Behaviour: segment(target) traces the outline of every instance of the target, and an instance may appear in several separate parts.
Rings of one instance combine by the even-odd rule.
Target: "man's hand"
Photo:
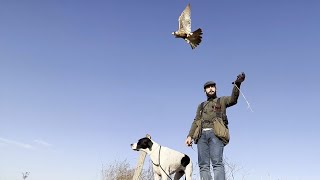
[[[237,84],[242,83],[245,79],[245,73],[243,72],[237,76],[237,79],[231,84]]]
[[[186,145],[188,146],[192,146],[192,144],[193,142],[191,137],[189,136],[188,136],[185,142]]]

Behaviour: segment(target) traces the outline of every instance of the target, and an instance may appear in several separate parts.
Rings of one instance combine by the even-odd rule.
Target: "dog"
[[[174,174],[174,180],[179,180],[185,173],[185,180],[192,180],[192,174],[193,168],[191,159],[187,155],[172,149],[160,145],[149,138],[145,137],[138,140],[138,142],[131,145],[132,150],[145,152],[149,155],[153,165],[154,180],[161,180],[159,179],[166,180],[171,179],[170,175]]]

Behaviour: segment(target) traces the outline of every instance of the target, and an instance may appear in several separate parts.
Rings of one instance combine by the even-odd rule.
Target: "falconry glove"
[[[237,79],[233,82],[232,83],[232,84],[236,84],[237,86],[241,86],[240,85],[245,79],[245,73],[244,72],[240,73],[237,77]]]

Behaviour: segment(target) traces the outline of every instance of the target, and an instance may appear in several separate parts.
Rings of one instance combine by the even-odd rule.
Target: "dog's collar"
[[[159,162],[158,164],[155,164],[151,159],[151,163],[152,161],[153,165],[158,166],[160,166],[160,158],[161,145],[159,145],[159,151],[158,158],[159,156],[158,160],[159,159],[158,163]]]
[[[155,164],[151,159],[151,161],[153,164],[154,165],[158,167],[160,167],[170,180],[172,180],[172,179],[162,167],[160,164],[160,157],[161,145],[159,145],[159,154],[158,155],[159,159],[158,157],[159,161],[158,160],[159,164]]]

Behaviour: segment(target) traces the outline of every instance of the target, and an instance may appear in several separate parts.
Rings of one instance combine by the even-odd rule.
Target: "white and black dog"
[[[162,180],[167,180],[171,175],[175,173],[174,180],[178,180],[185,174],[186,180],[192,180],[192,162],[188,155],[182,153],[160,145],[146,137],[139,140],[138,143],[131,144],[131,148],[136,151],[144,151],[149,155],[151,160],[153,164],[153,168],[154,176],[155,180],[160,180],[162,177]]]

